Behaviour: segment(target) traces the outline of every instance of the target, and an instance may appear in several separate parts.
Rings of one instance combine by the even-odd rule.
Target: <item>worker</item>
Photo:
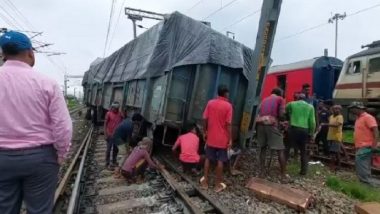
[[[184,173],[191,173],[196,175],[199,174],[200,164],[200,155],[198,154],[199,146],[199,138],[200,140],[198,133],[200,132],[196,124],[191,124],[187,129],[187,133],[178,137],[173,147],[172,146],[172,151],[175,152],[179,147],[180,149],[180,154],[179,158],[183,168]]]
[[[330,152],[332,153],[333,157],[331,157],[332,165],[332,167],[335,171],[340,168],[340,154],[343,147],[342,145],[343,137],[343,123],[344,119],[342,113],[341,115],[341,111],[342,107],[339,105],[334,105],[332,108],[332,113],[333,113],[329,118],[329,122],[327,123],[321,123],[322,128],[323,127],[327,127],[328,128],[328,132],[327,139],[329,143],[330,147]]]
[[[351,111],[356,117],[354,133],[354,139],[356,151],[355,158],[355,163],[356,173],[360,181],[367,184],[377,187],[380,187],[380,180],[373,178],[371,175],[372,150],[380,147],[380,144],[378,143],[379,137],[378,125],[375,118],[371,115],[366,112],[366,108],[362,102],[352,102],[350,106],[348,107]]]
[[[320,142],[322,142],[322,144],[323,152],[325,156],[329,156],[329,150],[330,152],[329,143],[327,139],[327,135],[329,131],[329,126],[328,126],[331,113],[328,105],[327,105],[322,101],[318,103],[318,122],[320,123],[320,127],[319,131],[316,136],[315,142],[317,143],[319,149],[320,145]]]
[[[54,197],[58,178],[59,166],[64,162],[70,147],[72,135],[72,122],[59,84],[33,69],[35,59],[31,41],[26,35],[15,31],[7,31],[0,38],[0,46],[6,61],[0,68],[0,101],[1,105],[0,120],[0,213],[5,214],[19,213],[23,200],[25,203],[27,214],[52,214]]]
[[[257,121],[257,138],[260,154],[259,156],[260,176],[263,177],[265,176],[266,166],[265,162],[266,156],[267,147],[272,151],[276,151],[278,155],[278,159],[280,166],[281,172],[281,176],[283,180],[287,179],[286,170],[286,163],[284,151],[285,147],[284,148],[283,136],[279,129],[279,123],[284,120],[285,108],[285,100],[282,96],[283,91],[279,87],[272,90],[271,95],[267,97],[261,102],[260,106],[259,115]]]
[[[158,165],[154,163],[150,156],[150,152],[152,147],[152,141],[148,138],[144,138],[143,140],[139,142],[137,146],[133,149],[131,153],[125,161],[122,166],[121,171],[121,175],[130,183],[134,183],[143,180],[145,171],[147,167],[148,166],[153,169],[158,169],[159,167]]]
[[[107,144],[106,155],[106,168],[112,170],[114,169],[112,168],[118,166],[117,159],[118,151],[118,147],[113,143],[115,142],[111,139],[117,126],[121,123],[123,118],[121,113],[119,111],[120,106],[119,102],[113,102],[111,106],[111,109],[106,113],[105,117],[104,128],[104,132]],[[110,154],[112,151],[112,165],[110,165]]]
[[[311,140],[313,135],[314,135],[316,123],[315,120],[315,114],[313,106],[309,104],[305,101],[306,97],[302,92],[299,96],[300,100],[291,102],[286,105],[286,112],[290,118],[290,123],[289,134],[290,140],[295,147],[297,147],[300,152],[301,168],[300,175],[306,175],[307,171],[308,159],[306,149],[306,144]],[[289,149],[291,148],[286,148],[286,158],[290,157],[289,156]]]
[[[229,91],[226,85],[219,85],[218,88],[218,97],[209,101],[207,105],[203,114],[204,122],[204,132],[207,138],[206,143],[206,151],[205,149],[206,156],[204,168],[204,176],[201,177],[200,182],[202,189],[208,189],[208,177],[210,165],[210,161],[217,162],[216,170],[215,184],[214,188],[215,192],[220,192],[224,190],[227,186],[223,181],[223,166],[228,160],[227,148],[231,148],[232,144],[232,121],[233,109],[231,103],[228,101]]]
[[[302,92],[305,96],[305,101],[314,107],[314,109],[317,109],[318,102],[313,94],[312,96],[311,93],[311,87],[309,83],[306,83],[302,85],[302,87],[301,94]]]

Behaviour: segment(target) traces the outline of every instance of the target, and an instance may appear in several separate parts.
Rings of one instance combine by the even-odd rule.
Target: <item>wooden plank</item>
[[[361,214],[378,214],[380,211],[380,203],[376,202],[369,202],[365,203],[357,204],[356,203],[355,208],[356,213]]]
[[[259,196],[265,198],[269,199],[282,204],[286,205],[299,211],[305,212],[310,205],[312,201],[312,196],[310,193],[283,185],[275,183],[262,179],[253,177],[247,183],[246,187],[250,189]]]

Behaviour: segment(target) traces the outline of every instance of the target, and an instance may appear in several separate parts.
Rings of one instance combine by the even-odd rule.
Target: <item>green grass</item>
[[[308,172],[306,176],[307,178],[311,178],[316,177],[327,175],[329,172],[325,165],[323,166],[319,164],[314,164],[316,165],[309,165],[308,168]],[[291,161],[287,166],[287,172],[290,176],[295,177],[299,176],[300,168],[300,162],[296,161]]]
[[[67,106],[69,110],[74,109],[78,104],[77,100],[73,99],[68,99],[67,102]]]
[[[343,141],[346,142],[350,143],[354,143],[353,136],[353,130],[344,130],[343,133]]]
[[[380,202],[380,189],[369,186],[358,181],[349,180],[351,181],[343,180],[335,176],[328,176],[326,180],[326,185],[330,188],[335,191],[341,192],[347,195],[352,198],[357,199],[361,201],[367,202],[374,201]]]

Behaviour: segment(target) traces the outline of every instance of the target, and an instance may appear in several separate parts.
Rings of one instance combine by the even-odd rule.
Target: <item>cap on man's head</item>
[[[351,103],[348,107],[349,108],[363,109],[367,109],[366,108],[363,103],[364,102],[354,101],[352,102]]]
[[[7,54],[7,49],[12,49],[12,51],[18,51],[31,50],[33,49],[32,46],[31,40],[24,34],[19,32],[13,31],[7,31],[9,32],[5,32],[1,37],[0,35],[0,46],[5,54],[6,52]]]

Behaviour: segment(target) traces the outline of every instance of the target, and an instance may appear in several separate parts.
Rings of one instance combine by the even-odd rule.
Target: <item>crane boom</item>
[[[262,84],[268,69],[272,61],[270,57],[272,49],[281,8],[282,0],[264,0],[262,6],[260,20],[253,57],[253,72],[248,75],[248,85],[246,93],[246,102],[245,102],[243,115],[240,127],[240,139],[242,140],[241,145],[244,146],[246,141],[252,137],[254,124],[252,123],[257,114],[257,109],[260,99]]]

